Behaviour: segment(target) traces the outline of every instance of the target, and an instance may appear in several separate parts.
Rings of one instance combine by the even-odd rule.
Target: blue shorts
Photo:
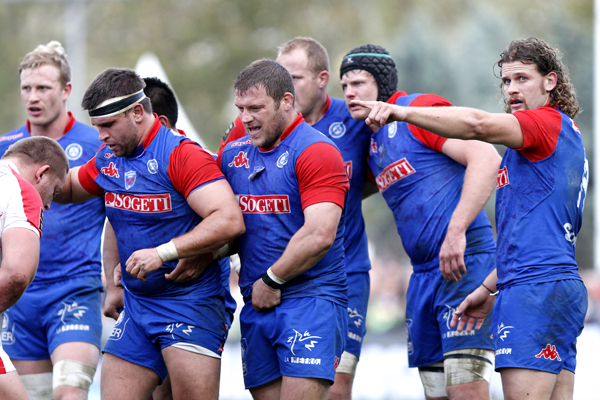
[[[445,352],[469,348],[493,350],[491,317],[486,318],[480,330],[459,332],[449,327],[452,316],[459,304],[474,290],[478,287],[495,267],[495,253],[480,253],[464,256],[467,273],[462,275],[463,279],[458,282],[448,282],[442,277],[439,266],[422,272],[415,272],[411,275],[407,296],[406,324],[408,333],[408,349],[409,367],[421,367],[443,361]]]
[[[101,300],[102,282],[100,276],[88,276],[47,283],[37,283],[30,286],[16,304],[4,312],[2,336],[2,346],[12,359],[23,360],[39,360],[48,359],[57,346],[70,342],[83,342],[90,343],[100,348],[102,328],[101,317]]]
[[[523,368],[559,374],[563,368],[575,373],[576,361],[576,338],[581,334],[588,305],[587,291],[582,281],[576,280],[563,280],[550,282],[525,285],[517,285],[500,290],[495,303],[493,320],[496,370],[503,368]]]
[[[344,350],[360,358],[362,343],[367,330],[366,325],[366,319],[370,289],[370,277],[368,272],[361,272],[357,273],[351,273],[347,275],[348,283],[348,330],[346,342],[346,346]]]
[[[155,371],[162,381],[167,377],[167,369],[161,353],[162,349],[172,345],[188,344],[201,347],[210,352],[212,357],[220,357],[223,350],[226,332],[225,311],[222,297],[216,296],[193,300],[173,298],[159,298],[137,297],[125,290],[125,308],[121,313],[108,339],[103,351],[112,354],[129,362],[149,368]]]
[[[243,308],[240,316],[243,375],[246,389],[253,388],[272,381],[282,376],[326,379],[333,383],[336,369],[345,345],[348,313],[346,308],[321,298],[293,298],[283,300],[280,305],[267,312],[258,312],[253,309],[251,302],[247,302]]]

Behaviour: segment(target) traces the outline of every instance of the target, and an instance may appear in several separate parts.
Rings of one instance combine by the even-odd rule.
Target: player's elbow
[[[243,217],[240,211],[236,210],[236,211],[231,213],[229,220],[228,228],[229,232],[230,240],[234,239],[239,236],[246,232],[246,228],[244,222]]]

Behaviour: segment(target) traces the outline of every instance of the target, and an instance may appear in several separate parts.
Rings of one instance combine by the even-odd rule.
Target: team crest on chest
[[[133,187],[136,181],[136,171],[127,171],[125,174],[125,187],[128,191],[131,187]]]
[[[277,167],[282,168],[288,163],[289,159],[289,153],[287,150],[285,153],[281,154],[277,161]]]
[[[65,153],[67,154],[67,158],[72,161],[74,161],[80,158],[83,152],[82,146],[76,143],[70,143],[65,149]]]
[[[336,122],[332,124],[331,124],[329,128],[329,133],[330,137],[337,139],[343,137],[346,132],[346,128],[343,122]]]
[[[158,164],[156,160],[157,159],[155,159],[148,160],[147,165],[147,166],[149,173],[154,174],[156,174],[158,171]]]
[[[388,136],[389,138],[393,138],[396,134],[398,129],[396,120],[393,122],[387,125],[388,132]]]
[[[238,168],[242,167],[249,168],[249,165],[247,156],[247,152],[240,151],[233,159],[228,165],[230,167],[234,167]]]

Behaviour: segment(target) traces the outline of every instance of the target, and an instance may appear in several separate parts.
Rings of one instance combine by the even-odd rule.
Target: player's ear
[[[330,76],[328,71],[324,70],[325,71],[321,71],[317,76],[317,77],[319,84],[319,88],[322,89],[326,87],[328,83]]]
[[[290,92],[286,92],[283,97],[280,104],[283,106],[286,111],[292,108],[294,104],[294,97]]]
[[[553,90],[556,86],[558,78],[556,73],[554,72],[550,72],[544,77],[545,83],[546,91],[549,92]]]
[[[35,183],[38,184],[43,178],[44,174],[45,174],[49,173],[50,167],[49,165],[41,165],[39,166],[38,166],[35,172]]]

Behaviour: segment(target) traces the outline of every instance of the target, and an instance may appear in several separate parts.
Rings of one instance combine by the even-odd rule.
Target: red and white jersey
[[[4,160],[0,162],[0,186],[2,189],[0,192],[0,239],[5,231],[12,228],[24,228],[32,230],[41,236],[43,217],[43,204],[40,196],[33,186],[21,177],[17,168],[13,163]],[[0,258],[1,256],[1,244],[0,246]]]

